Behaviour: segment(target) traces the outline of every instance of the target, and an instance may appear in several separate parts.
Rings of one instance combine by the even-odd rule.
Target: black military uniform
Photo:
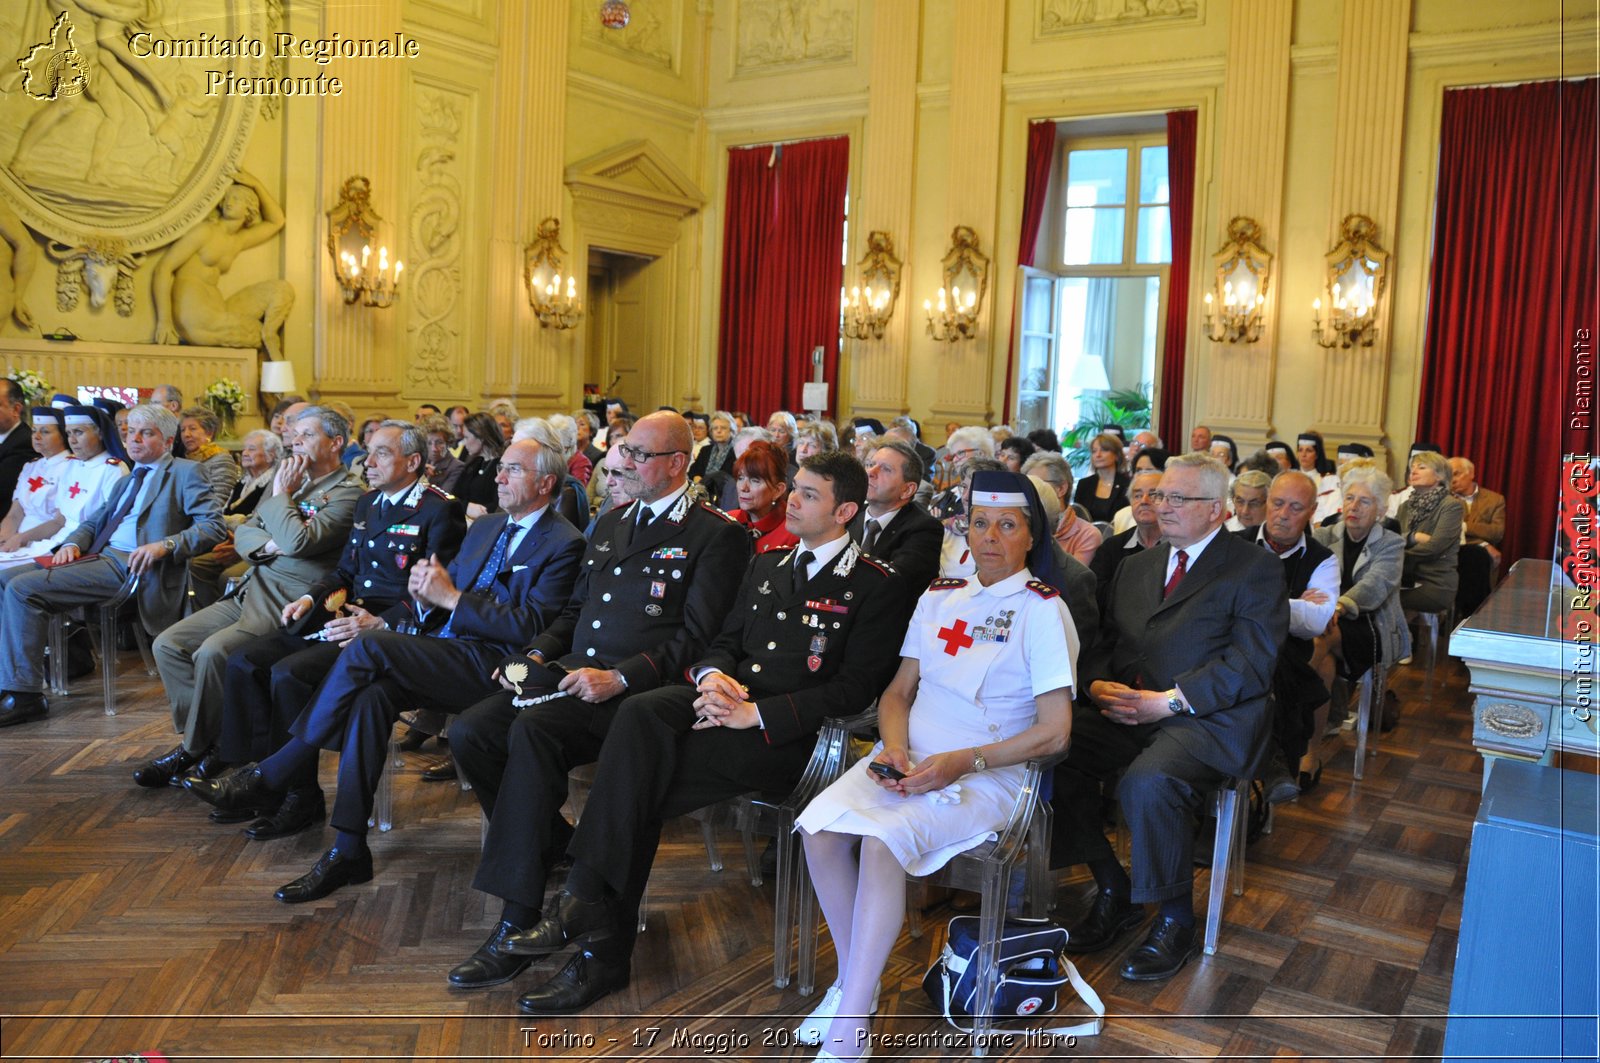
[[[752,562],[731,615],[710,651],[688,671],[692,680],[716,668],[744,685],[761,718],[760,728],[694,730],[696,690],[688,686],[667,687],[626,699],[601,750],[595,783],[569,851],[580,865],[598,873],[622,900],[613,956],[624,959],[631,949],[638,905],[655,855],[663,820],[751,790],[782,797],[792,790],[806,766],[823,718],[864,711],[890,682],[899,664],[898,653],[916,598],[892,568],[865,555],[852,541],[798,589],[793,585],[798,548],[786,547],[758,555]]]
[[[567,795],[567,771],[597,758],[607,730],[624,698],[682,679],[684,669],[703,654],[723,625],[739,586],[733,576],[747,566],[752,548],[744,528],[723,512],[693,500],[684,490],[661,515],[639,527],[640,502],[601,516],[582,561],[578,582],[567,608],[528,648],[559,671],[588,667],[618,670],[628,689],[600,704],[565,696],[520,710],[506,691],[470,708],[451,724],[452,752],[491,821],[475,885],[480,890],[538,908],[542,902],[548,848],[558,853],[568,831],[558,812]],[[551,691],[555,676],[547,673],[523,692],[531,697]]]
[[[464,509],[457,499],[420,479],[384,513],[385,497],[374,489],[358,499],[352,533],[337,566],[308,591],[313,603],[309,614],[286,629],[256,640],[230,654],[224,685],[226,698],[219,750],[228,762],[258,761],[283,745],[293,724],[341,652],[335,643],[305,640],[304,636],[318,631],[330,617],[323,603],[338,590],[347,593],[349,602],[377,615],[408,599],[409,572],[413,562],[436,555],[445,564],[455,557],[465,533]],[[314,774],[308,786],[315,789]]]

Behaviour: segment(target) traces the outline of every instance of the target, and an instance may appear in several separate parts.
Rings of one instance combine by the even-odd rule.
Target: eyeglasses
[[[625,459],[634,464],[643,464],[657,457],[679,454],[687,454],[687,451],[677,450],[668,450],[652,452],[639,449],[627,443],[618,443],[616,448],[620,455]]]
[[[1220,501],[1221,499],[1215,496],[1189,496],[1158,490],[1150,491],[1146,496],[1147,500],[1157,505],[1168,503],[1176,507],[1192,502],[1203,501]]]

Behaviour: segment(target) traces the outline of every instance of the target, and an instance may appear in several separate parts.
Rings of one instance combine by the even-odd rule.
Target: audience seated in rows
[[[221,513],[229,534],[212,549],[189,559],[189,589],[192,607],[197,610],[206,608],[222,596],[227,580],[243,576],[250,563],[240,557],[233,542],[233,532],[250,517],[270,489],[284,451],[283,441],[276,433],[263,429],[257,429],[246,434],[242,441],[239,455],[240,475]]]

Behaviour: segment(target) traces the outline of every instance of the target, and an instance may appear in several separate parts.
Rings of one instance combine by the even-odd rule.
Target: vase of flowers
[[[239,382],[229,378],[220,378],[209,385],[203,394],[202,401],[218,418],[222,426],[221,434],[225,438],[232,438],[236,415],[242,410],[244,403],[244,393]]]
[[[30,406],[45,404],[52,393],[52,385],[35,370],[12,368],[7,375],[23,392],[25,403]]]

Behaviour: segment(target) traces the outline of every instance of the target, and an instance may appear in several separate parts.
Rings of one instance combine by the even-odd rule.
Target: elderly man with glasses
[[[1205,795],[1232,778],[1253,779],[1269,738],[1269,694],[1274,664],[1290,623],[1282,564],[1269,552],[1222,531],[1228,471],[1212,457],[1192,454],[1170,459],[1153,496],[1164,542],[1124,560],[1107,591],[1108,608],[1096,646],[1079,659],[1086,662],[1080,679],[1089,698],[1075,708],[1070,754],[1056,772],[1057,863],[1089,865],[1099,890],[1090,913],[1069,932],[1070,950],[1098,952],[1144,921],[1143,903],[1161,907],[1148,937],[1120,970],[1126,980],[1160,980],[1174,975],[1198,949],[1192,894],[1193,819]],[[1117,793],[1132,839],[1131,874],[1122,867],[1103,831],[1101,787],[1120,776]]]

